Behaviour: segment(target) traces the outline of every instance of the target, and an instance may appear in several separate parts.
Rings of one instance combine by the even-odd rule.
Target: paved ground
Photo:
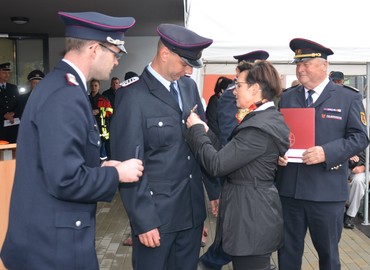
[[[130,231],[129,223],[118,194],[111,203],[101,203],[98,205],[97,218],[97,223],[96,246],[101,270],[131,270],[131,254],[132,248],[124,246],[120,243],[129,235]],[[363,232],[370,234],[370,226],[365,226],[361,225],[361,220],[357,217],[356,224],[356,228],[353,230],[344,229],[340,245],[340,251],[342,270],[355,270],[359,269],[366,270],[370,270],[370,239]],[[314,270],[319,269],[318,264],[317,255],[308,234],[307,234],[303,261],[302,270]],[[211,243],[214,236],[215,223],[215,219],[209,215],[205,224],[208,228],[208,239],[206,247],[201,249],[201,254],[203,254]],[[222,270],[232,270],[232,265],[225,265]],[[274,253],[272,259],[272,263],[277,264],[276,253]]]

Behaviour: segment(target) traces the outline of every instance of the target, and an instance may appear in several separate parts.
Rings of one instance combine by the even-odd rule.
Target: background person
[[[365,193],[367,188],[365,175],[366,167],[366,155],[365,151],[363,151],[355,156],[350,158],[349,163],[349,167],[350,173],[348,178],[349,184],[349,195],[348,200],[346,204],[346,208],[344,220],[344,228],[353,229],[354,227],[354,219],[359,211],[361,204],[361,200]]]
[[[280,154],[287,152],[289,145],[289,130],[282,116],[275,108],[273,98],[282,91],[279,74],[269,62],[261,61],[254,64],[250,71],[242,71],[237,78],[235,93],[237,106],[248,111],[232,133],[230,141],[221,149],[218,139],[208,127],[196,114],[192,113],[187,120],[188,132],[186,138],[197,159],[206,170],[213,176],[228,176],[221,193],[219,214],[217,223],[216,242],[231,257],[234,270],[263,269],[270,269],[270,259],[272,252],[282,246],[283,226],[282,211],[278,193],[274,185],[275,174],[278,166],[277,161]]]
[[[39,70],[34,70],[30,72],[27,77],[29,84],[29,91],[25,94],[19,96],[19,108],[18,106],[19,113],[19,117],[22,118],[22,115],[27,102],[32,92],[37,85],[44,77],[45,76],[43,72]]]
[[[109,139],[109,119],[113,113],[113,109],[108,99],[106,99],[103,95],[99,93],[100,89],[100,81],[93,78],[90,82],[90,93],[89,97],[90,103],[92,107],[92,112],[97,122],[100,134],[101,141],[100,150],[100,159],[105,160],[108,158],[106,146],[106,143]]]
[[[222,76],[220,76],[217,80],[214,89],[214,93],[209,99],[208,104],[206,110],[206,114],[207,124],[216,135],[217,137],[220,133],[218,121],[218,112],[217,114],[218,101],[220,97],[224,92],[227,87],[233,82],[232,80],[226,77]]]
[[[211,45],[212,40],[200,36],[184,27],[171,24],[160,24],[156,30],[160,38],[154,59],[144,70],[138,81],[133,82],[117,92],[116,106],[111,128],[111,149],[113,159],[124,160],[138,152],[145,165],[145,172],[140,181],[134,184],[120,185],[121,197],[127,211],[132,229],[133,247],[133,269],[138,270],[166,269],[187,270],[196,270],[199,255],[203,225],[206,215],[201,168],[193,156],[184,138],[186,129],[185,121],[193,107],[204,119],[204,113],[196,84],[193,80],[185,75],[192,73],[194,67],[198,68],[202,66],[201,55],[203,49]]]
[[[93,12],[70,13],[58,12],[66,25],[66,54],[53,71],[41,81],[28,100],[21,123],[17,148],[16,170],[10,205],[9,225],[4,244],[1,251],[1,258],[7,269],[72,269],[76,270],[87,269],[99,269],[95,248],[95,221],[97,201],[111,201],[116,192],[119,182],[136,182],[142,174],[143,167],[141,160],[133,159],[124,162],[112,161],[105,162],[100,168],[99,152],[100,138],[88,99],[86,81],[93,78],[107,79],[113,67],[118,65],[118,59],[125,50],[123,46],[123,33],[135,23],[134,19],[129,17],[112,17]]]
[[[330,72],[329,76],[332,80],[334,83],[343,85],[344,83],[344,76],[343,72],[337,71],[334,71]]]
[[[17,136],[19,124],[17,121],[19,118],[18,112],[19,110],[19,92],[17,86],[8,82],[10,79],[11,67],[10,63],[2,63],[0,66],[0,111],[1,115],[0,128],[0,140],[4,140],[10,143],[16,143]],[[5,121],[7,122],[7,126],[4,126]]]
[[[111,80],[111,87],[103,92],[103,96],[105,96],[110,102],[114,110],[115,102],[115,98],[117,91],[120,86],[120,82],[119,78],[115,77],[112,77]]]
[[[356,91],[342,85],[334,84],[327,76],[328,64],[327,57],[333,54],[332,50],[312,41],[305,39],[297,38],[290,41],[290,48],[295,53],[296,75],[302,85],[284,91],[280,99],[280,108],[304,108],[309,106],[315,109],[315,146],[308,148],[303,154],[302,163],[288,163],[286,158],[279,158],[279,169],[277,179],[277,184],[283,208],[284,220],[284,246],[278,251],[279,269],[301,269],[304,241],[308,227],[313,244],[319,256],[319,269],[340,269],[340,262],[338,246],[343,226],[343,209],[348,196],[348,159],[363,150],[368,144],[365,115],[361,95]]]

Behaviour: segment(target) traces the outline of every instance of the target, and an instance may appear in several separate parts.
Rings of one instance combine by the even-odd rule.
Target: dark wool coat
[[[260,255],[275,251],[281,246],[283,229],[282,209],[278,193],[273,183],[278,165],[278,157],[284,155],[289,146],[289,131],[282,116],[273,106],[265,110],[253,112],[246,116],[241,124],[235,128],[231,136],[231,140],[218,152],[213,145],[217,146],[217,140],[210,130],[207,135],[202,125],[195,125],[188,130],[187,139],[196,157],[210,174],[216,176],[228,176],[221,194],[216,241],[222,244],[224,251],[233,256]]]

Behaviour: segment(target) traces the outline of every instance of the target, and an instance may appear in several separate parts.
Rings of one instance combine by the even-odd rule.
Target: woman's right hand
[[[186,121],[187,128],[189,128],[194,125],[196,124],[200,124],[204,125],[206,132],[207,132],[209,128],[207,124],[199,118],[199,116],[195,113],[193,112],[192,111],[187,119],[187,123]]]

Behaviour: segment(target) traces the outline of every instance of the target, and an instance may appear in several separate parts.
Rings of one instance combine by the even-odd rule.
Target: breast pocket
[[[147,119],[148,141],[149,145],[156,148],[160,147],[164,147],[170,145],[176,138],[175,133],[176,135],[176,124],[174,119],[170,117],[158,117],[156,118],[149,118]]]

